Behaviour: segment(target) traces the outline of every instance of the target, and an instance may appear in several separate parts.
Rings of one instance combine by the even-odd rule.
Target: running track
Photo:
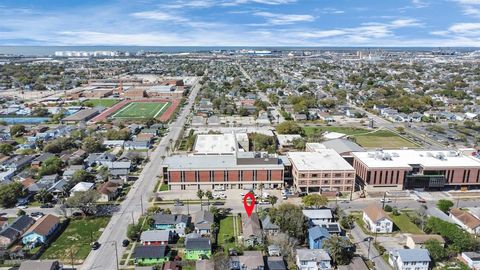
[[[103,121],[123,107],[132,102],[170,102],[172,103],[160,117],[156,118],[162,122],[166,122],[170,120],[173,114],[178,106],[180,102],[178,99],[171,99],[173,100],[165,99],[142,99],[138,100],[124,100],[120,102],[109,108],[90,120],[90,122],[95,123]]]

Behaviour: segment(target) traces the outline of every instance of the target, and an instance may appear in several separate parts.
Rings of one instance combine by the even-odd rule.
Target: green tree
[[[298,239],[302,244],[305,240],[305,237],[307,229],[307,221],[304,216],[302,212],[302,208],[296,205],[288,203],[283,203],[274,208],[270,208],[269,215],[272,221],[279,226],[281,230],[289,235]]]
[[[13,137],[19,136],[19,135],[24,133],[26,130],[25,126],[17,124],[10,127],[10,135]]]
[[[210,200],[213,200],[213,195],[211,191],[209,190],[208,189],[205,193],[205,197],[207,198],[207,205],[208,203],[207,209],[209,209],[210,205]]]
[[[129,224],[127,228],[127,237],[133,241],[137,241],[139,238],[142,231],[141,228],[141,224],[135,224],[137,225],[131,224]]]
[[[298,134],[302,135],[304,132],[302,127],[301,127],[296,123],[292,121],[286,121],[276,126],[276,131],[280,134]]]
[[[203,190],[199,189],[196,194],[199,199],[200,199],[201,203],[201,210],[203,210],[203,198],[205,194]]]
[[[26,215],[26,212],[24,210],[20,209],[17,211],[17,215],[18,217]]]
[[[306,143],[304,139],[302,138],[297,138],[293,140],[292,141],[293,147],[297,150],[303,151],[305,149]]]
[[[0,204],[1,206],[6,208],[11,207],[17,203],[17,200],[25,195],[24,193],[22,184],[18,182],[14,182],[8,184],[0,185]]]
[[[442,212],[447,213],[449,212],[450,208],[454,206],[454,203],[452,201],[444,199],[442,199],[437,202],[437,206]]]
[[[60,153],[63,151],[68,150],[76,146],[71,138],[59,138],[50,142],[46,145],[45,146],[43,150],[46,152],[53,153]]]
[[[350,264],[354,254],[351,248],[352,245],[347,238],[337,235],[333,235],[329,238],[323,241],[323,248],[328,251],[332,258],[333,262],[337,265],[346,265]]]
[[[76,170],[72,176],[72,177],[71,181],[76,183],[83,182],[93,182],[93,175],[90,173],[84,170]]]
[[[103,147],[102,142],[95,138],[91,137],[87,137],[83,139],[82,145],[82,149],[88,153],[95,153],[103,151]]]
[[[309,194],[303,197],[302,198],[302,203],[307,207],[311,207],[320,208],[321,206],[325,206],[328,202],[328,198],[322,195],[318,194]]]
[[[278,201],[278,197],[277,197],[273,195],[269,195],[267,199],[268,201],[272,206],[273,208],[274,206],[277,202]]]
[[[53,198],[53,195],[44,188],[41,188],[35,195],[35,200],[36,200],[43,203],[44,205],[46,202],[50,202]]]
[[[428,250],[431,257],[435,263],[437,263],[447,259],[447,254],[448,256],[446,249],[442,246],[438,240],[434,239],[429,239],[424,243],[424,247]]]
[[[62,164],[62,163],[61,159],[55,156],[53,156],[44,161],[41,166],[39,171],[39,175],[41,176],[55,174],[59,172],[61,168]]]
[[[214,264],[214,270],[220,270],[229,269],[230,265],[229,255],[222,251],[218,252],[217,252],[212,256],[212,260]]]
[[[110,130],[106,132],[106,138],[109,140],[128,140],[130,137],[130,131],[126,129],[121,129],[123,130]]]
[[[40,117],[44,117],[48,115],[49,115],[48,109],[47,109],[43,107],[37,107],[32,110],[32,115],[35,116]]]
[[[4,155],[11,155],[14,150],[14,148],[11,144],[7,144],[3,143],[5,144],[0,144],[0,153]]]
[[[72,208],[77,208],[81,211],[86,215],[93,215],[96,213],[97,209],[96,201],[98,200],[100,196],[98,192],[95,190],[88,190],[90,191],[80,192],[76,192],[73,196],[68,198],[66,202],[67,207]]]
[[[342,216],[342,218],[340,220],[340,224],[343,228],[348,230],[353,228],[355,224],[355,217],[352,215],[348,215],[346,216]]]

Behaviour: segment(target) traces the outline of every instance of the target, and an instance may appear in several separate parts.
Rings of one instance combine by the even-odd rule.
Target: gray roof
[[[157,224],[166,224],[173,225],[181,223],[187,223],[188,221],[188,216],[184,215],[163,214],[162,214],[156,214],[152,217],[156,225]]]
[[[271,270],[285,270],[287,269],[282,257],[268,257],[267,260],[268,269]]]
[[[206,238],[187,238],[185,241],[185,248],[188,250],[210,250],[211,248],[210,240]]]
[[[262,221],[261,220],[263,230],[278,230],[280,229],[278,225],[277,225],[272,222],[271,221],[269,215],[266,215]]]
[[[314,261],[318,262],[323,261],[330,261],[331,259],[329,255],[325,250],[321,249],[316,249],[312,250],[308,249],[297,249],[296,252],[300,260],[307,261]]]
[[[329,140],[322,143],[326,148],[332,149],[338,153],[339,154],[341,154],[349,152],[362,152],[366,150],[364,149],[357,144],[347,139],[332,139],[334,140]]]
[[[20,232],[22,232],[29,228],[35,221],[34,219],[28,216],[24,215],[22,215],[13,221],[11,225],[9,227],[14,229]]]
[[[215,169],[219,168],[224,169],[232,169],[236,168],[241,169],[242,167],[251,168],[256,168],[256,167],[264,169],[270,168],[279,169],[284,168],[280,161],[275,164],[260,164],[256,163],[250,164],[238,164],[236,156],[194,156],[180,155],[176,155],[165,158],[164,164],[168,166],[168,169],[187,169],[191,170],[200,169]]]
[[[398,255],[402,261],[403,262],[423,262],[427,261],[429,262],[431,261],[428,250],[424,249],[399,249],[401,250],[394,251],[394,254]]]
[[[20,235],[20,233],[16,230],[13,229],[9,227],[6,228],[0,232],[0,236],[2,236],[11,240],[12,241],[16,240]]]
[[[53,270],[60,269],[59,264],[59,262],[55,260],[28,260],[22,262],[18,270],[33,270],[31,269],[40,270]]]
[[[167,241],[167,243],[170,239],[171,233],[171,231],[165,230],[150,230],[142,232],[140,238],[141,242],[146,242],[163,241]]]
[[[86,121],[92,118],[98,114],[100,110],[97,108],[87,108],[89,109],[84,109],[77,112],[64,118],[62,121]]]
[[[166,246],[136,246],[133,253],[134,258],[138,259],[145,258],[163,258],[167,256],[168,252],[168,247]]]

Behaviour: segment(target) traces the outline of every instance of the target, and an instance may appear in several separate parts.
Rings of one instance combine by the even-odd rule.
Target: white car
[[[379,201],[382,203],[388,203],[392,202],[392,200],[388,198],[383,198]]]
[[[20,205],[16,207],[19,209],[26,209],[29,207],[26,205]]]

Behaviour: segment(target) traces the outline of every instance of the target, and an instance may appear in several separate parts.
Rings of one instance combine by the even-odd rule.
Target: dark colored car
[[[41,208],[53,208],[53,205],[49,203],[45,204],[44,204],[39,207]]]
[[[96,250],[100,248],[101,244],[98,242],[94,242],[91,246],[92,250]]]
[[[130,243],[130,241],[126,239],[122,241],[122,245],[123,247],[127,247]]]

